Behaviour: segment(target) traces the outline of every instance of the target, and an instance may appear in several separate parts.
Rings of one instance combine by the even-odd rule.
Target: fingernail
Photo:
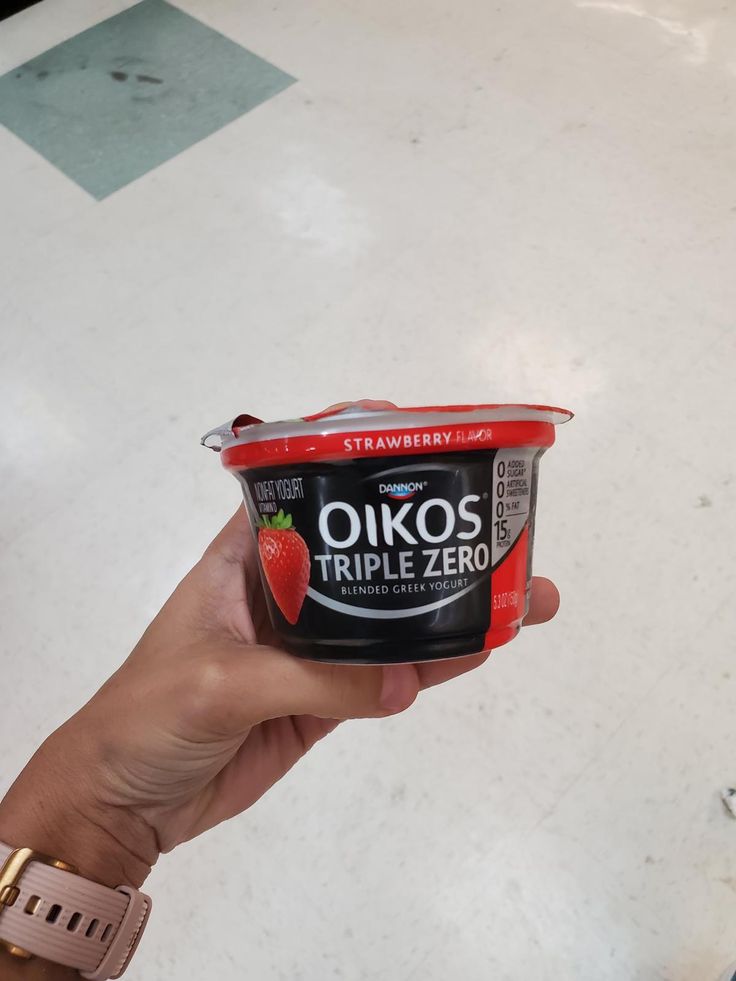
[[[416,696],[416,692],[412,690],[412,674],[416,673],[411,665],[391,665],[384,666],[380,699],[380,706],[385,712],[390,714],[402,711],[409,706]]]

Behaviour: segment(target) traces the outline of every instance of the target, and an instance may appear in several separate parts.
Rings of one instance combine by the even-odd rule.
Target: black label
[[[272,615],[286,641],[358,647],[384,641],[425,643],[429,639],[448,638],[448,654],[480,648],[491,620],[491,492],[495,450],[450,454],[439,461],[436,455],[396,457],[254,469],[240,473],[248,508],[259,538],[259,553]],[[305,595],[289,595],[290,584]],[[450,638],[465,638],[454,645]]]

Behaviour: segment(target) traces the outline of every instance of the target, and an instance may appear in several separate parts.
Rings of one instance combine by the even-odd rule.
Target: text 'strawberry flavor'
[[[270,615],[288,650],[307,658],[346,663],[388,663],[456,657],[495,648],[515,637],[528,608],[539,458],[554,441],[554,426],[572,417],[567,410],[542,406],[504,405],[432,407],[402,409],[385,402],[348,403],[304,419],[268,424],[246,415],[205,435],[203,443],[221,451],[223,465],[239,479],[255,534]]]

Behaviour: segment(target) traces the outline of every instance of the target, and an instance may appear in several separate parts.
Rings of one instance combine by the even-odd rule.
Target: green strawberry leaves
[[[276,530],[288,530],[293,528],[293,522],[291,514],[285,514],[282,508],[274,516],[263,515],[259,516],[258,525],[261,528],[266,528]]]

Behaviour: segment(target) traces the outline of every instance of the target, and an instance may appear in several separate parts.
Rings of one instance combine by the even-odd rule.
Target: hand
[[[166,603],[126,662],[81,710],[45,742],[0,806],[0,840],[33,846],[77,864],[80,871],[109,884],[140,885],[161,851],[165,852],[251,806],[319,740],[347,718],[390,716],[411,706],[421,689],[445,682],[483,664],[488,654],[423,664],[376,667],[332,665],[301,660],[280,650],[269,622],[248,520],[242,506]],[[536,578],[528,624],[550,620],[558,606],[558,593],[551,581]]]

